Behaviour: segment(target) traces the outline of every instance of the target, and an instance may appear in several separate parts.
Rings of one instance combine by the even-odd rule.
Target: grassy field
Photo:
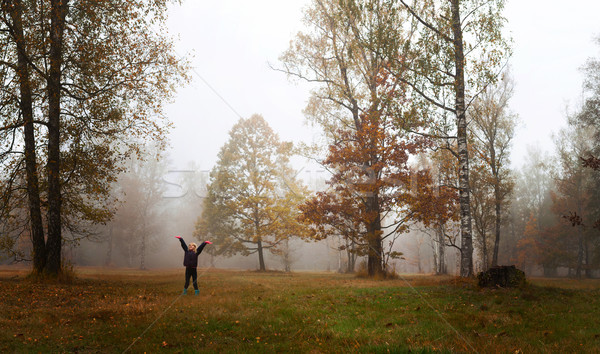
[[[410,276],[397,280],[377,281],[330,273],[266,273],[199,269],[200,296],[181,296],[183,269],[158,271],[76,269],[77,279],[70,284],[42,283],[25,279],[26,270],[0,269],[0,352],[133,352],[297,352],[301,353],[340,352],[469,352],[492,353],[598,352],[600,347],[600,281],[591,281],[533,279],[527,288],[519,290],[479,290],[470,282],[447,277],[425,276]]]

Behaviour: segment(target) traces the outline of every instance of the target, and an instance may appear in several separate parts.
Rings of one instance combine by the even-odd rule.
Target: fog
[[[216,165],[218,151],[228,139],[228,132],[238,119],[261,113],[282,140],[308,144],[322,140],[321,129],[307,124],[303,112],[313,86],[305,82],[292,82],[282,73],[272,69],[297,32],[303,29],[303,10],[310,1],[241,1],[204,2],[187,0],[170,8],[169,32],[175,38],[177,54],[189,59],[192,67],[190,84],[180,88],[174,100],[167,108],[166,115],[173,124],[169,137],[169,147],[153,165],[132,161],[132,168],[115,183],[115,197],[122,201],[111,223],[96,226],[90,238],[65,243],[65,260],[76,266],[130,267],[151,269],[182,267],[183,253],[175,236],[180,235],[188,242],[203,242],[194,237],[195,225],[201,213],[210,171]],[[556,176],[560,175],[557,158],[559,145],[551,138],[567,127],[567,119],[583,100],[583,75],[580,69],[590,57],[598,57],[600,52],[593,39],[600,31],[596,15],[600,12],[600,1],[563,2],[538,0],[525,2],[513,0],[506,5],[507,34],[512,36],[514,53],[508,62],[515,82],[514,95],[510,102],[511,111],[519,117],[519,124],[513,140],[511,165],[516,181],[516,191],[503,218],[500,263],[521,265],[531,275],[572,275],[574,255],[570,254],[567,261],[543,265],[541,260],[528,262],[525,250],[517,248],[519,241],[526,240],[534,220],[538,231],[558,227],[561,217],[558,208]],[[399,273],[435,273],[436,242],[422,225],[414,224],[409,233],[398,235],[392,249],[403,254],[401,258],[388,261],[388,268]],[[345,271],[347,260],[334,239],[315,242],[291,238],[292,270]],[[322,167],[305,157],[296,157],[292,163],[299,176],[311,191],[321,190],[329,175]],[[200,267],[258,269],[257,255],[227,257],[213,256],[208,246],[200,258]],[[456,275],[459,258],[456,249],[447,246],[445,257],[448,272]],[[267,269],[284,270],[285,266],[280,257],[266,252]],[[482,269],[482,244],[475,246],[475,269]],[[534,196],[528,188],[541,179],[547,182]],[[555,166],[532,172],[537,163]],[[556,233],[569,234],[570,229],[552,230]],[[356,263],[357,271],[365,261],[363,256]],[[28,244],[16,245],[27,251]],[[142,171],[153,171],[150,177]],[[591,243],[598,241],[590,235]]]
[[[170,9],[170,33],[178,38],[176,45],[179,54],[191,56],[194,69],[191,84],[179,90],[178,96],[168,109],[168,116],[174,123],[171,139],[172,169],[182,169],[190,161],[195,161],[206,171],[215,164],[217,152],[227,139],[227,133],[240,116],[247,118],[256,113],[262,114],[283,140],[298,142],[310,142],[320,134],[319,130],[306,125],[303,113],[312,86],[302,81],[290,82],[285,75],[270,68],[269,63],[275,65],[297,32],[303,29],[303,9],[311,2],[307,0],[260,0],[249,2],[241,0],[211,2],[186,1]],[[507,19],[506,31],[513,39],[513,54],[508,61],[516,81],[515,93],[510,103],[512,110],[520,116],[521,124],[516,133],[512,163],[517,168],[524,164],[528,145],[537,145],[548,151],[552,150],[552,134],[565,125],[564,112],[581,100],[583,76],[579,69],[589,57],[598,55],[599,50],[593,39],[600,31],[596,14],[600,12],[600,1],[583,0],[567,4],[557,0],[508,0],[504,12]]]
[[[146,238],[147,248],[144,261],[144,269],[154,269],[182,267],[183,251],[175,236],[182,236],[187,244],[194,242],[198,244],[205,240],[193,237],[196,223],[200,216],[210,172],[199,169],[192,163],[182,170],[166,170],[168,159],[157,162],[152,160],[131,162],[133,172],[126,173],[119,181],[119,189],[123,203],[119,208],[112,223],[97,228],[94,237],[82,240],[76,245],[70,245],[65,248],[65,260],[72,266],[141,268],[141,247],[142,237]],[[341,240],[335,236],[321,241],[303,240],[292,237],[289,244],[291,265],[290,271],[315,271],[346,272],[348,262],[346,252],[339,249]],[[417,231],[407,234],[399,235],[393,249],[403,253],[403,258],[389,261],[389,269],[399,273],[434,273],[433,254],[434,243],[430,235]],[[149,209],[149,218],[155,221],[142,235],[139,225],[152,223],[137,216],[142,208],[138,177],[144,175],[139,169],[158,169],[163,172],[155,177],[155,188],[161,193]],[[254,270],[258,269],[258,254],[230,257],[214,256],[211,251],[211,245],[207,245],[199,259],[199,267]],[[318,169],[299,172],[312,190],[324,188],[327,174]],[[265,252],[267,269],[281,271],[285,270],[285,264],[280,256]],[[449,251],[447,258],[449,272],[454,274],[457,256]],[[366,257],[359,257],[354,270],[359,271],[365,267]]]
[[[207,175],[216,162],[218,149],[226,142],[228,131],[238,118],[260,112],[283,140],[310,143],[320,138],[318,128],[307,126],[302,111],[305,107],[311,86],[303,82],[290,82],[283,74],[270,69],[269,64],[276,65],[279,57],[296,33],[303,28],[302,11],[309,1],[232,1],[212,3],[186,2],[171,9],[170,20],[171,32],[179,37],[177,48],[181,55],[193,55],[192,84],[181,89],[177,98],[169,108],[169,117],[175,124],[172,132],[168,181],[195,160],[197,174]],[[513,54],[509,61],[515,82],[515,92],[510,102],[511,110],[519,116],[520,123],[513,139],[511,165],[518,174],[527,167],[532,146],[549,155],[554,155],[553,135],[566,125],[566,114],[581,101],[583,76],[580,69],[589,57],[597,56],[599,51],[592,38],[600,32],[596,15],[600,10],[598,1],[582,1],[565,6],[561,1],[531,1],[508,1],[504,12],[507,19],[506,30],[513,40]],[[391,261],[389,266],[401,272],[433,272],[433,250],[431,237],[416,231],[400,236],[394,247],[405,258]],[[196,209],[196,214],[184,223],[179,223],[160,238],[163,244],[147,263],[153,266],[180,266],[181,251],[172,236],[178,233],[190,240],[198,214],[200,201],[178,209]],[[340,253],[323,243],[296,241],[295,246],[297,257],[292,269],[336,270]],[[324,169],[298,157],[294,166],[309,187],[314,190],[319,189],[317,180],[327,178]],[[213,262],[216,267],[257,268],[256,254],[248,257],[218,258]],[[503,236],[500,252],[502,263],[511,264],[517,262],[513,244]],[[456,273],[458,258],[453,249],[448,249],[446,262],[450,273]],[[282,269],[281,260],[268,254],[267,268]],[[528,271],[543,275],[543,269],[534,267]],[[475,256],[475,268],[481,268],[480,257]],[[206,253],[201,258],[204,266],[209,264]],[[162,257],[165,252],[174,252],[168,256]]]

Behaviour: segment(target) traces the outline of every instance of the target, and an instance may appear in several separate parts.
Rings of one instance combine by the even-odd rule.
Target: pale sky
[[[188,161],[195,161],[201,170],[209,170],[215,164],[218,151],[228,139],[228,132],[241,116],[246,118],[255,113],[262,114],[282,140],[310,142],[316,131],[306,126],[302,112],[309,94],[309,85],[291,83],[284,74],[271,70],[267,63],[278,64],[278,58],[301,28],[302,8],[309,2],[305,0],[223,0],[219,1],[185,0],[181,6],[173,6],[170,15],[169,26],[171,34],[180,36],[176,47],[179,55],[192,54],[192,84],[179,90],[174,102],[167,108],[167,115],[175,125],[171,135],[172,149],[170,153],[173,169],[185,169]],[[511,64],[516,86],[511,106],[520,117],[522,124],[516,135],[513,151],[513,166],[520,167],[524,159],[527,145],[538,144],[547,150],[553,150],[551,134],[564,125],[566,105],[575,106],[581,98],[582,76],[578,70],[589,56],[600,56],[600,48],[593,43],[594,34],[600,34],[600,1],[594,0],[509,0],[505,13],[514,42]],[[208,85],[212,87],[227,103],[222,100]]]
[[[513,147],[513,166],[520,167],[523,162],[527,144],[538,144],[550,152],[554,150],[551,134],[564,126],[567,107],[571,110],[581,102],[583,76],[579,69],[589,57],[600,57],[600,47],[595,44],[594,39],[600,32],[600,22],[597,17],[600,12],[600,1],[584,0],[559,1],[555,0],[509,0],[505,13],[514,42],[513,55],[510,61],[516,83],[515,93],[511,103],[513,111],[519,114],[522,124],[516,135]]]
[[[285,75],[269,68],[268,63],[277,64],[279,55],[287,48],[289,42],[300,29],[301,9],[305,1],[254,0],[250,1],[209,1],[187,0],[182,6],[173,8],[170,17],[170,31],[181,36],[178,48],[179,54],[193,54],[193,84],[180,90],[175,102],[169,108],[167,113],[175,125],[171,138],[173,149],[171,155],[176,168],[184,168],[187,161],[195,159],[201,169],[210,169],[216,162],[218,151],[228,139],[228,132],[239,118],[236,112],[246,119],[256,113],[262,115],[283,140],[294,141],[310,139],[311,131],[304,123],[303,109],[309,94],[307,86],[290,83]],[[223,97],[227,104],[209,88],[203,79]]]

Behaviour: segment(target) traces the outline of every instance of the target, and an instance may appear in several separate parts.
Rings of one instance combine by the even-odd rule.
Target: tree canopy
[[[296,172],[289,166],[289,160],[292,154],[292,143],[282,142],[259,114],[246,119],[240,119],[230,132],[228,141],[220,150],[217,164],[212,170],[202,213],[197,223],[195,233],[196,237],[214,240],[217,254],[226,255],[242,254],[247,255],[257,253],[259,260],[259,270],[266,270],[264,250],[276,251],[285,239],[295,236],[303,236],[304,230],[296,219],[298,213],[297,206],[305,196],[304,188],[295,178]]]
[[[142,139],[163,140],[169,125],[162,113],[163,105],[173,94],[176,86],[185,78],[186,63],[174,54],[171,39],[163,35],[167,1],[136,0],[132,1],[67,0],[31,1],[3,1],[0,10],[0,40],[6,49],[0,65],[4,87],[0,99],[3,103],[0,113],[4,146],[3,158],[5,194],[13,199],[25,190],[28,212],[19,214],[29,219],[29,226],[11,235],[17,237],[32,234],[34,270],[60,273],[63,230],[71,232],[84,230],[75,225],[81,221],[95,223],[106,222],[112,214],[108,196],[110,187],[121,167],[120,163],[129,151],[137,151]],[[15,204],[6,199],[5,207]]]

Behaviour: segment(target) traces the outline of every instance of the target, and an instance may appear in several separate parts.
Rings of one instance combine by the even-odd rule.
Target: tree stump
[[[520,287],[525,285],[526,281],[525,273],[517,268],[513,265],[509,266],[500,266],[492,267],[485,272],[481,272],[477,275],[478,281],[478,286],[482,288],[485,287],[500,287],[505,288]]]

